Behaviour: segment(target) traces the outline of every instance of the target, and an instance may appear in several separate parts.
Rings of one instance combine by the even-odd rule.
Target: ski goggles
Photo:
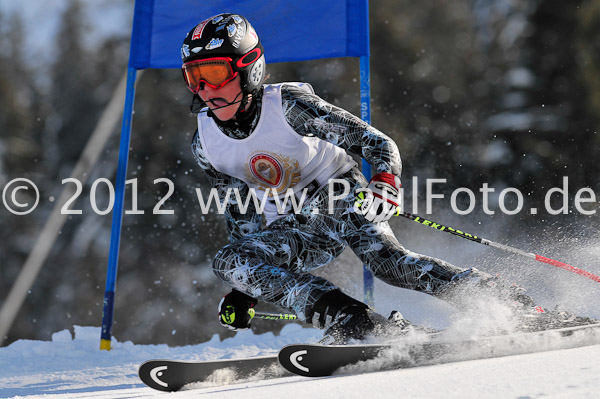
[[[183,75],[189,90],[196,95],[201,87],[202,83],[206,84],[212,88],[217,89],[222,87],[237,76],[239,72],[234,72],[231,63],[233,59],[226,57],[218,57],[213,58],[191,61],[183,64],[182,69]]]

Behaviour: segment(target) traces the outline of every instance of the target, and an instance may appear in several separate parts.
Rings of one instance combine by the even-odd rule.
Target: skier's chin
[[[234,118],[236,111],[235,107],[231,106],[234,104],[223,107],[214,107],[217,109],[211,109],[216,118],[223,122],[225,122]]]

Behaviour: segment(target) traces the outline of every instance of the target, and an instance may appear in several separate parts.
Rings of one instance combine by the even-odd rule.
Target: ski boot
[[[312,315],[306,320],[311,320],[314,326],[325,330],[324,336],[320,343],[327,345],[337,345],[346,344],[352,340],[364,340],[367,336],[372,334],[382,323],[386,321],[384,317],[374,312],[365,304],[343,293],[339,290],[333,290],[322,296],[315,304],[312,310]]]
[[[438,330],[425,326],[415,325],[405,318],[399,311],[393,310],[388,318],[388,320],[391,324],[396,332],[400,334],[400,335],[404,335],[415,332],[422,332],[428,334],[438,332]]]
[[[414,331],[415,327],[409,320],[405,319],[401,312],[393,310],[388,318],[388,320],[395,330],[396,331],[401,334],[406,334],[412,331]]]
[[[583,316],[578,316],[567,311],[561,309],[557,306],[552,310],[547,310],[537,305],[531,313],[522,313],[520,316],[520,330],[527,332],[532,332],[556,329],[600,323],[600,320],[595,319]]]
[[[591,324],[599,321],[586,317],[576,316],[563,310],[556,309],[551,311],[535,304],[534,300],[526,294],[526,290],[518,285],[508,283],[499,276],[491,276],[473,269],[469,269],[464,274],[438,289],[434,295],[455,305],[460,309],[465,310],[471,309],[478,304],[485,303],[490,300],[495,300],[509,307],[512,317],[511,325],[519,331],[529,332]]]
[[[527,295],[525,289],[515,284],[508,284],[498,276],[480,280],[480,284],[486,287],[482,292],[488,290],[491,295],[499,299],[510,306],[516,322],[516,326],[518,330],[526,332],[540,331],[554,329],[564,328],[596,323],[600,321],[587,317],[577,316],[567,311],[561,309],[557,306],[554,310],[550,310],[535,304],[532,298]]]
[[[439,331],[429,327],[416,325],[411,322],[403,316],[401,312],[393,310],[387,320],[385,324],[381,324],[379,328],[374,333],[378,341],[388,342],[403,339],[410,335],[419,334],[424,335],[438,332]]]

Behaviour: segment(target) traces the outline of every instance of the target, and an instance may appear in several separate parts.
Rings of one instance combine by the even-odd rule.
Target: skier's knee
[[[213,273],[218,277],[224,281],[226,272],[230,271],[234,264],[235,251],[228,245],[219,250],[215,256],[212,263]]]

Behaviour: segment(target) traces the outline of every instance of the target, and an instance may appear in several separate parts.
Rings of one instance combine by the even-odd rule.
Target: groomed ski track
[[[162,393],[143,386],[135,379],[133,370],[116,367],[99,370],[76,370],[33,377],[38,381],[31,384],[25,383],[21,389],[1,389],[0,397],[9,397],[5,393],[21,391],[20,398],[111,398],[115,399],[161,397],[188,398],[206,397],[211,398],[317,398],[462,398],[590,398],[599,396],[598,376],[600,372],[600,344],[595,346],[490,359],[468,361],[407,369],[355,375],[342,375],[313,379],[301,377],[287,377],[279,379],[238,383],[223,386],[170,393]],[[96,385],[101,378],[113,379],[118,382],[114,385]],[[25,394],[29,390],[33,392],[44,390],[47,394]],[[119,376],[124,371],[127,375]]]
[[[473,360],[396,370],[358,374],[345,374],[322,378],[289,377],[267,380],[245,381],[222,381],[222,386],[204,387],[173,393],[163,393],[144,386],[137,378],[137,367],[142,359],[158,356],[182,359],[192,353],[205,360],[212,358],[234,358],[271,353],[287,338],[270,334],[256,336],[249,332],[221,342],[213,340],[209,343],[188,347],[169,348],[164,345],[151,346],[116,343],[114,350],[109,353],[97,350],[97,328],[75,327],[75,339],[66,331],[55,334],[52,342],[34,341],[20,341],[0,350],[0,398],[141,398],[166,396],[180,398],[280,398],[432,398],[567,398],[600,397],[598,378],[600,374],[600,344],[589,346],[479,360]],[[294,339],[313,339],[314,331],[290,324],[285,329],[285,335]]]

